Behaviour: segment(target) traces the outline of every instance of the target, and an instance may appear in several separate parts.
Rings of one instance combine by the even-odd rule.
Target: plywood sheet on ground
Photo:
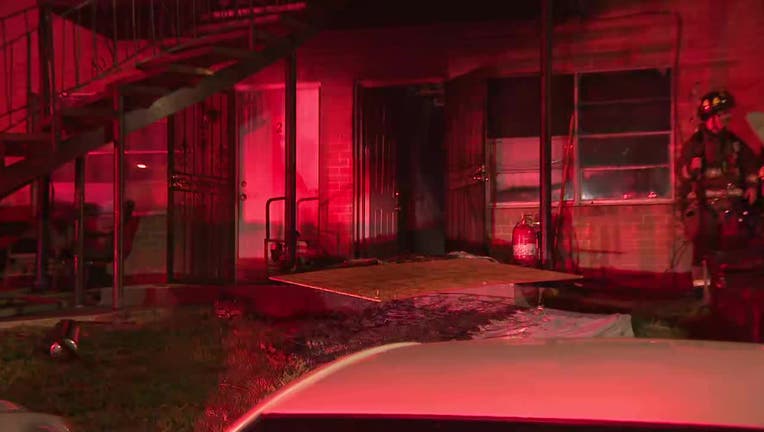
[[[580,279],[578,275],[550,271],[492,262],[484,259],[449,259],[440,260],[385,264],[337,269],[273,276],[270,280],[358,297],[374,301],[384,301],[411,297],[436,292],[450,291],[502,284],[553,282]]]

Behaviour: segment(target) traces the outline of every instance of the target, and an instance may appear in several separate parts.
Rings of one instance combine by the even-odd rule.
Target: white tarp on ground
[[[550,309],[529,309],[518,311],[508,318],[491,322],[472,333],[472,339],[497,338],[517,339],[552,338],[620,337],[634,337],[630,315],[618,314],[589,314]]]

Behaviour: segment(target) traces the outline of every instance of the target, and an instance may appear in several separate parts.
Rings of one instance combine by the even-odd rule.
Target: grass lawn
[[[283,336],[266,324],[251,319],[219,320],[208,310],[182,310],[165,320],[138,325],[82,323],[81,360],[66,362],[54,361],[44,354],[42,342],[47,329],[21,328],[0,331],[0,399],[7,399],[34,410],[61,415],[70,420],[76,431],[164,431],[221,430],[266,395],[307,370],[307,365],[297,357],[284,354],[278,347]]]
[[[81,360],[66,362],[51,360],[44,351],[43,340],[48,329],[22,328],[0,331],[0,399],[10,400],[34,410],[61,415],[69,419],[77,431],[220,431],[265,396],[319,364],[367,347],[404,340],[431,341],[469,338],[469,333],[491,320],[510,317],[515,307],[494,301],[466,306],[468,299],[458,297],[459,301],[425,308],[412,302],[393,302],[350,317],[324,317],[320,319],[273,323],[250,318],[222,320],[214,316],[211,308],[177,309],[168,318],[138,325],[82,323]],[[651,304],[634,311],[633,325],[637,337],[685,338],[694,323],[703,321],[707,314],[693,303],[680,302],[659,306]],[[454,303],[465,310],[452,310]]]

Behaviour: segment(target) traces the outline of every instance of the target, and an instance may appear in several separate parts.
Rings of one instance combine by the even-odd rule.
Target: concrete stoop
[[[272,284],[242,284],[230,286],[188,285],[137,285],[124,287],[123,308],[168,308],[190,305],[214,305],[216,300],[223,299],[236,300],[245,305],[248,311],[261,315],[279,319],[310,315],[316,315],[334,313],[355,313],[378,304],[377,302],[336,292],[286,284]],[[521,307],[536,306],[539,295],[539,287],[522,287],[511,285],[495,285],[455,291],[453,292],[471,295],[508,298]],[[100,307],[112,307],[111,287],[101,289]]]
[[[248,310],[265,316],[276,318],[289,318],[301,316],[334,313],[356,313],[381,303],[332,291],[321,290],[293,285],[286,285],[271,284],[269,285],[242,285],[224,288],[223,295],[241,301],[246,304]],[[513,285],[494,285],[468,289],[451,291],[447,293],[476,296],[505,298],[521,307],[535,307],[538,303],[540,289],[536,287],[521,287]]]

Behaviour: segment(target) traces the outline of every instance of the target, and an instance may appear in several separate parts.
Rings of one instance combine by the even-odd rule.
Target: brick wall
[[[680,249],[684,241],[671,204],[651,205],[621,205],[577,206],[567,209],[569,217],[565,218],[560,230],[559,251],[573,269],[590,269],[656,273],[675,271],[689,266],[690,250]],[[502,208],[494,210],[492,253],[508,262],[511,258],[512,230],[524,214],[538,214],[538,208]]]

